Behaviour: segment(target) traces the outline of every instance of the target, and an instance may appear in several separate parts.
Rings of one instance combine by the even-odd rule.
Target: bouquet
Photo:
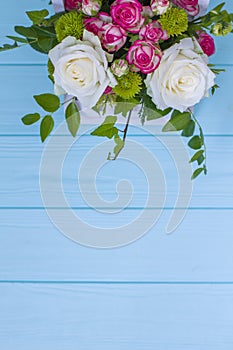
[[[15,26],[16,36],[7,36],[13,40],[13,44],[4,44],[0,51],[12,49],[28,44],[35,50],[48,55],[48,70],[49,78],[54,85],[54,93],[45,93],[33,96],[37,104],[44,110],[46,115],[35,113],[25,115],[21,120],[26,126],[40,121],[40,135],[43,143],[54,128],[54,113],[61,107],[65,109],[65,116],[70,133],[75,137],[80,125],[80,110],[91,108],[103,116],[102,122],[91,134],[115,140],[114,152],[108,154],[108,159],[116,159],[124,146],[132,112],[136,108],[141,124],[169,115],[169,119],[163,127],[161,131],[180,131],[182,136],[189,138],[188,145],[195,152],[189,161],[194,162],[198,165],[191,178],[207,172],[204,134],[200,124],[194,114],[193,107],[218,88],[214,78],[221,70],[208,63],[208,57],[215,53],[214,36],[225,36],[232,32],[233,14],[225,11],[223,2],[205,14],[209,0],[56,0],[52,0],[56,12],[49,16],[48,10],[28,11],[27,15],[32,22],[31,26]],[[117,127],[117,115],[124,116],[126,121],[123,131]],[[107,106],[114,108],[114,115],[107,115]],[[63,102],[59,99],[63,95]]]

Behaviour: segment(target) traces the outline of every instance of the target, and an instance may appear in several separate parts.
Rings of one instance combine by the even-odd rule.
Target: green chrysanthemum
[[[73,11],[70,12],[65,14],[60,17],[56,24],[55,28],[58,41],[60,42],[65,38],[69,36],[72,36],[78,39],[82,38],[83,30],[83,17],[82,13],[72,12]]]
[[[167,32],[169,36],[176,36],[183,33],[184,32],[188,29],[188,16],[185,10],[180,8],[175,8],[175,7],[167,10],[167,12],[160,17],[159,21],[163,29]]]
[[[128,99],[132,98],[141,91],[142,79],[140,75],[136,73],[130,72],[129,73],[117,79],[118,84],[113,88],[113,92],[124,99]]]

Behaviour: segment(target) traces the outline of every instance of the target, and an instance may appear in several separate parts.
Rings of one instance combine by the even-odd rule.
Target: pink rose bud
[[[119,50],[125,43],[127,38],[127,34],[125,30],[119,25],[111,23],[108,23],[103,26],[103,33],[101,43],[103,48],[104,48],[109,52],[114,52]]]
[[[96,16],[100,10],[100,9],[102,5],[102,1],[100,0],[82,0],[82,12],[87,15],[90,16]]]
[[[203,51],[206,55],[211,56],[215,51],[215,45],[213,37],[212,37],[208,34],[205,32],[197,31],[198,36],[198,42],[200,45]]]
[[[128,63],[125,59],[118,59],[114,61],[111,66],[111,70],[114,75],[118,77],[120,77],[128,73],[129,72],[129,68]]]
[[[152,22],[148,24],[140,30],[139,35],[139,39],[142,40],[149,41],[152,43],[156,43],[160,41],[158,40],[167,40],[169,37],[166,31],[162,29],[162,28],[159,22],[155,21]]]
[[[65,5],[65,9],[68,11],[70,11],[81,6],[81,4],[82,0],[65,0],[64,5]]]
[[[138,33],[140,29],[143,24],[145,19],[142,15],[142,12],[143,8],[141,4],[138,0],[115,0],[113,4],[111,5],[110,10],[111,15],[113,19],[113,22],[118,24],[124,29],[128,32],[133,33]]]
[[[102,30],[104,24],[103,21],[98,18],[94,17],[88,17],[90,18],[86,18],[83,20],[85,29],[91,32],[99,37],[101,37],[103,30],[103,28]]]
[[[98,14],[98,18],[104,22],[105,23],[112,23],[112,18],[108,13],[104,12],[99,12]]]
[[[169,8],[170,4],[169,0],[151,0],[151,8],[154,15],[160,15],[164,14],[167,10]]]
[[[106,94],[107,95],[112,93],[112,88],[109,86],[108,85],[103,93],[104,94]]]
[[[194,16],[198,15],[198,14],[200,10],[198,2],[198,0],[173,0],[173,3],[178,6],[185,9],[188,13],[189,15]]]
[[[143,6],[142,16],[151,18],[155,15],[154,14],[150,6]]]
[[[130,48],[127,54],[126,59],[130,65],[133,65],[133,70],[136,71],[140,71],[145,74],[148,74],[153,72],[159,65],[161,60],[162,54],[162,53],[161,49],[157,46],[156,46],[149,42],[147,42],[140,40],[136,40]]]

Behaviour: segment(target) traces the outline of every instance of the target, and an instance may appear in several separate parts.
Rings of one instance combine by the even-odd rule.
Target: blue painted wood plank
[[[47,92],[53,92],[53,87],[47,76],[47,68],[44,66],[22,66],[6,67],[0,66],[0,74],[1,78],[0,85],[1,94],[0,99],[0,109],[1,121],[0,134],[39,134],[39,125],[26,126],[22,124],[21,119],[23,115],[36,111],[43,113],[41,109],[36,104],[32,96]],[[221,88],[217,90],[214,96],[203,100],[195,109],[195,114],[203,126],[204,132],[208,134],[233,134],[233,108],[231,92],[233,88],[233,67],[225,67],[227,72],[217,77],[216,81]],[[65,118],[62,110],[55,114],[56,126],[58,126]],[[85,118],[88,116],[82,115],[82,123],[85,124]],[[151,132],[154,133],[154,129],[151,125]],[[145,124],[150,127],[150,121]],[[156,132],[159,132],[158,127]],[[142,131],[136,131],[137,133]]]
[[[232,324],[233,320],[233,286],[227,286],[124,286],[98,286],[86,285],[82,286],[46,285],[13,285],[0,285],[1,296],[0,301],[1,312],[0,325],[0,344],[2,349],[7,350],[52,349],[63,350],[89,350],[93,349],[108,350],[139,350],[143,349],[152,350],[156,349],[165,350],[231,350],[233,346]]]
[[[50,221],[44,209],[39,210],[0,210],[0,217],[0,280],[65,281],[179,281],[209,281],[216,282],[233,281],[232,232],[233,217],[232,210],[189,210],[178,228],[170,235],[166,235],[166,229],[172,210],[164,210],[161,217],[149,231],[140,239],[124,247],[109,250],[88,248],[72,241],[64,236]],[[137,210],[125,211],[114,218],[98,215],[85,211],[76,210],[75,213],[85,222],[96,227],[109,227],[113,229],[122,226],[135,220],[142,233],[149,228],[149,221],[143,222],[136,219],[141,211]],[[58,213],[68,225],[63,211]],[[81,226],[77,222],[75,227],[78,232]],[[156,211],[150,211],[149,214],[154,217]],[[120,229],[115,233],[117,238]]]
[[[178,144],[180,137],[171,135],[166,137],[140,136],[129,136],[124,150],[117,161],[106,161],[108,152],[112,150],[113,144],[91,136],[82,137],[69,151],[64,141],[72,141],[71,136],[55,138],[59,142],[51,149],[43,171],[40,165],[46,145],[42,145],[38,137],[0,137],[0,159],[1,163],[0,184],[0,207],[43,207],[41,192],[46,186],[46,192],[54,199],[51,205],[55,207],[63,206],[62,202],[57,202],[56,196],[60,182],[62,182],[62,189],[70,207],[127,207],[131,208],[138,207],[142,208],[146,206],[148,194],[155,198],[153,206],[173,207],[179,194],[184,201],[185,205],[198,208],[207,207],[233,207],[233,178],[232,149],[233,137],[211,136],[206,138],[207,150],[208,174],[192,182],[182,180],[182,176],[185,168],[191,171],[191,166],[188,161],[192,153],[185,144]],[[59,167],[57,160],[64,148],[68,152],[62,159],[62,163]],[[166,142],[173,155],[169,154],[165,146],[162,142]],[[189,205],[189,190],[194,186]],[[150,167],[145,162],[145,157],[149,157]],[[163,172],[163,176],[156,166],[157,162]],[[135,147],[139,150],[134,158]],[[185,150],[186,159],[180,150]],[[185,180],[190,178],[190,174],[186,174]],[[121,180],[123,187],[117,187]],[[181,180],[180,191],[177,183]],[[164,180],[167,188],[162,187]],[[160,201],[165,195],[165,202]],[[180,165],[180,171],[175,167]],[[47,167],[53,165],[53,169]]]

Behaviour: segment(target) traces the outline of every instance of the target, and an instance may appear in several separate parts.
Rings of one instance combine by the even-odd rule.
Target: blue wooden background
[[[168,190],[164,211],[158,222],[145,236],[133,243],[124,247],[106,250],[89,248],[73,242],[60,233],[49,219],[43,206],[39,186],[39,167],[44,146],[40,143],[38,126],[26,127],[21,124],[20,117],[36,109],[31,95],[53,90],[46,73],[46,57],[35,52],[26,47],[0,55],[0,121],[0,159],[1,163],[0,184],[0,349],[7,350],[89,350],[93,349],[108,350],[233,350],[233,144],[233,37],[229,36],[223,40],[217,40],[218,52],[211,61],[227,71],[216,79],[221,88],[212,99],[206,100],[195,110],[205,131],[208,150],[208,176],[199,178],[195,181],[193,194],[186,217],[172,235],[166,235],[165,227],[175,202],[176,192],[175,168],[163,154],[163,150],[150,135],[140,135],[136,128],[131,127],[129,139],[145,144],[154,154],[161,155],[160,165],[165,168]],[[142,174],[129,163],[119,159],[118,163],[107,164],[97,177],[97,186],[100,193],[106,199],[115,199],[115,185],[123,176],[134,184],[134,197],[124,215],[130,219],[143,208],[146,188]],[[79,192],[74,185],[77,169],[68,165],[64,186],[71,205],[80,209],[79,213],[84,220],[90,220],[100,227],[110,222],[116,226],[125,220],[121,216],[95,213],[82,200]],[[13,34],[13,24],[28,24],[24,11],[48,7],[46,0],[10,0],[5,3],[0,15],[0,30],[2,43],[5,34]],[[101,141],[85,136],[71,156],[71,164],[79,164],[86,152]],[[233,12],[233,1],[227,1],[227,9]],[[93,180],[87,173],[86,183]],[[57,114],[57,120],[62,120],[62,114]],[[218,1],[209,1],[213,7]],[[52,188],[53,179],[48,179]]]

